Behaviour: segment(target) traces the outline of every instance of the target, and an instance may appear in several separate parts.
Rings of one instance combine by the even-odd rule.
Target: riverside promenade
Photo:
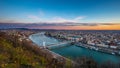
[[[87,44],[77,43],[76,46],[80,46],[81,47],[90,49],[101,52],[111,54],[115,55],[120,56],[120,51],[107,48],[95,46],[89,45]]]

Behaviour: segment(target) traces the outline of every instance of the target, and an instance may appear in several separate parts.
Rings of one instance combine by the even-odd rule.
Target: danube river
[[[80,47],[78,47],[74,45],[70,46],[68,46],[60,48],[52,49],[50,50],[61,55],[67,57],[74,59],[74,58],[79,57],[85,56],[86,57],[93,58],[96,62],[100,63],[108,61],[111,61],[116,63],[120,62],[120,56],[117,56],[104,53],[95,51],[88,49]],[[60,42],[61,41],[59,41],[56,39],[48,37],[42,34],[42,35],[39,33],[35,34],[34,34],[29,37],[33,42],[40,46],[44,44],[43,43],[44,41],[46,45],[52,44],[56,44]]]

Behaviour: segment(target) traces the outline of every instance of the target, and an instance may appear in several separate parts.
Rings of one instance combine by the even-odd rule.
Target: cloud
[[[13,19],[15,20],[11,19],[0,19],[0,23],[25,23],[25,21],[23,20],[19,20]]]
[[[68,22],[64,23],[44,23],[46,22],[40,23],[25,23],[27,24],[23,23],[7,23],[9,22],[6,23],[0,22],[0,28],[29,28],[36,27],[34,28],[40,27],[38,28],[43,28],[52,27],[50,28],[54,27],[53,28],[55,27],[55,29],[59,29],[60,26],[63,30],[65,26],[66,27],[67,29],[71,29],[72,28],[68,28],[67,27],[71,26],[69,27],[74,26],[80,26],[81,27],[86,26],[90,26],[90,27],[94,26],[98,26],[98,27],[103,25],[112,26],[116,25],[120,25],[120,23],[72,23]],[[86,27],[85,29],[87,29]]]
[[[75,20],[77,21],[83,19],[87,16],[79,16],[74,19]]]
[[[81,22],[79,21],[85,18],[86,17],[80,17],[80,16],[73,19],[67,19],[57,16],[55,17],[53,17],[49,20],[42,20],[39,22],[40,21],[38,21],[40,24],[40,22],[52,23],[60,23],[71,22],[76,23]],[[33,15],[29,15],[28,18],[30,18],[34,20],[38,20],[40,20],[40,17]]]
[[[61,23],[70,22],[74,22],[71,20],[60,17],[53,17],[51,20],[47,21],[44,22],[51,23]]]
[[[59,23],[68,21],[68,20],[61,17],[53,17],[51,21],[49,22],[52,22],[56,23],[54,22],[58,23],[59,21]]]
[[[40,10],[38,15],[31,15],[33,14],[26,16],[29,18],[33,20],[38,20],[38,21],[44,16],[44,12]]]
[[[119,25],[119,23],[101,23],[101,25]]]
[[[39,23],[41,22],[52,23],[59,23],[72,22],[74,23],[81,22],[79,21],[83,19],[87,16],[79,16],[72,19],[67,19],[59,16],[48,18],[50,19],[43,19],[43,16],[46,14],[44,12],[40,10],[38,14],[39,15],[35,15],[31,14],[27,16],[27,18],[31,18],[30,19]]]
[[[23,23],[0,23],[1,24],[7,24],[5,25],[9,24],[13,25],[11,24],[16,25],[17,24],[18,25],[23,26],[23,25],[27,27],[30,27],[35,26],[33,27],[42,26],[98,26],[105,25],[103,24],[110,25],[108,24],[110,23],[63,23],[65,24],[61,23],[32,23],[30,24],[26,23],[26,25]],[[116,23],[114,24],[110,24],[111,25],[120,25],[120,23]]]
[[[74,23],[81,22],[79,21],[85,18],[85,16],[79,16],[72,19],[66,19],[62,17],[58,16],[52,17],[48,19],[43,19],[43,16],[46,14],[44,12],[40,10],[38,15],[32,15],[32,14],[27,16],[27,18],[30,18],[31,20],[39,23],[43,22],[48,23],[59,23],[72,22]],[[33,23],[34,23],[35,22],[33,22]]]
[[[59,16],[55,17],[52,18],[52,19],[44,21],[42,22],[51,23],[67,23],[65,22],[69,23],[67,22],[72,23],[76,23],[81,22],[79,21],[85,18],[85,16],[79,16],[75,18],[71,19],[66,19]]]
[[[34,20],[36,20],[41,19],[37,16],[33,15],[29,15],[28,18],[30,18]]]

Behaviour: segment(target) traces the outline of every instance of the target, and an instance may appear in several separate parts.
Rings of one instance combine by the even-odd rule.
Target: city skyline
[[[39,24],[39,26],[34,26],[34,25],[28,28],[41,29],[55,29],[76,30],[120,30],[120,1],[118,0],[1,0],[0,3],[0,10],[1,8],[0,15],[0,26],[2,22],[3,23],[10,23],[7,25],[9,25],[13,23],[32,24]]]

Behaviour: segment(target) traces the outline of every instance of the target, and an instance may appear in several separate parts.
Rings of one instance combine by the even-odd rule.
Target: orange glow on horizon
[[[34,27],[32,28],[37,28],[40,29],[38,28],[43,29],[51,29],[64,30],[120,30],[120,24],[118,25],[104,25],[90,26],[44,26]]]
[[[74,26],[74,30],[80,30],[78,29],[85,30],[120,30],[120,25],[100,25],[96,26]],[[72,27],[73,27],[73,26],[72,25]]]

